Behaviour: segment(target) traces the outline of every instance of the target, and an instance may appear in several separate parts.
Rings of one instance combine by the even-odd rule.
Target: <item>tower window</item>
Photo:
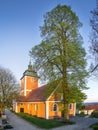
[[[36,81],[35,80],[35,78],[32,78],[32,82]]]

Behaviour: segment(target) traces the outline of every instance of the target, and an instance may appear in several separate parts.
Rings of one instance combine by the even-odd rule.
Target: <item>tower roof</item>
[[[23,77],[26,76],[36,77],[39,78],[36,71],[34,69],[31,63],[31,62],[30,60],[28,67],[27,71],[26,69],[24,73],[23,72]]]

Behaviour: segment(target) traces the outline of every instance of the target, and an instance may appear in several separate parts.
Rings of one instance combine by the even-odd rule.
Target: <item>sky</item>
[[[83,38],[84,42],[83,46],[84,46],[88,54],[88,52],[90,43],[89,42],[89,36],[91,29],[89,20],[91,16],[90,11],[94,9],[96,6],[96,0],[0,0],[0,66],[10,69],[15,76],[18,82],[20,82],[20,78],[22,77],[23,73],[27,68],[30,60],[29,53],[32,47],[39,44],[42,39],[40,35],[40,31],[39,27],[44,25],[43,24],[44,19],[43,17],[46,13],[50,11],[54,8],[59,4],[64,5],[64,4],[70,6],[79,18],[83,25],[83,26],[80,30],[80,32]],[[88,81],[87,86],[91,89],[89,89],[85,91],[88,97],[86,101],[88,102],[91,101],[98,101],[98,84],[97,79],[91,78]]]

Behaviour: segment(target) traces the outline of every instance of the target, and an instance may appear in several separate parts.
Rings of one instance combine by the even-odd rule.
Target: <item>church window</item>
[[[55,103],[53,106],[52,110],[55,112],[58,110],[58,105]]]
[[[72,107],[72,104],[69,104],[69,108],[71,111]]]

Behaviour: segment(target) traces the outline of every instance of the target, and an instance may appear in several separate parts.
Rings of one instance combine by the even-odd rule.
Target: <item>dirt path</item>
[[[78,117],[75,117],[71,118],[71,120],[76,122],[76,124],[72,125],[64,126],[52,129],[50,130],[91,130],[89,127],[90,125],[95,123],[98,122],[98,119],[96,118],[92,118]],[[8,120],[9,122],[14,128],[10,130],[45,130],[43,129],[37,128],[36,126],[31,124],[17,116],[13,113],[12,113],[9,111],[6,112],[8,116]]]
[[[96,118],[90,118],[86,117],[88,118],[82,117],[74,117],[70,120],[77,122],[76,123],[75,125],[70,125],[61,127],[54,129],[51,130],[91,130],[93,129],[89,128],[89,126],[97,122],[98,122],[98,119]]]
[[[10,130],[42,130],[38,128],[34,125],[33,125],[19,117],[13,113],[11,113],[11,112],[7,110],[6,113],[8,117],[8,121],[13,127],[14,128]]]

